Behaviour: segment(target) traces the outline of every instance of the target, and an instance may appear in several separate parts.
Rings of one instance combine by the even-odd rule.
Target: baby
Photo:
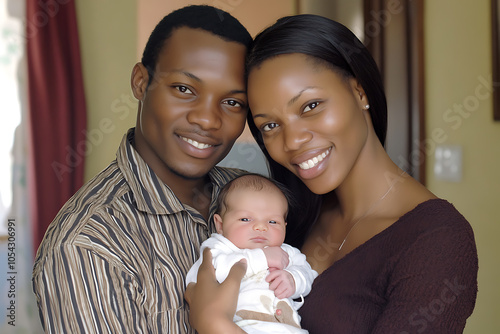
[[[310,292],[312,283],[318,274],[308,264],[305,256],[299,250],[284,243],[288,208],[287,191],[281,186],[266,177],[256,174],[248,174],[239,177],[230,182],[222,189],[218,198],[218,207],[214,219],[217,232],[204,242],[201,247],[201,254],[207,246],[211,251],[217,280],[223,283],[233,265],[244,257],[247,262],[247,272],[242,280],[234,322],[247,333],[308,333],[300,327],[300,318],[297,311],[302,304],[293,300],[301,298]],[[202,258],[200,258],[189,271],[186,278],[186,285],[192,282],[196,282],[197,274]]]

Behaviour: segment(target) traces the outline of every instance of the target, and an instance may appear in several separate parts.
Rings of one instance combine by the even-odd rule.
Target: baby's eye
[[[238,220],[246,222],[250,221],[250,219],[246,218],[241,218]]]
[[[277,222],[273,220],[270,220],[269,223],[272,224],[277,224]]]
[[[178,90],[180,92],[186,94],[193,94],[193,92],[187,87],[182,85],[178,85],[173,87]]]
[[[265,124],[261,129],[262,132],[266,132],[270,131],[279,126],[278,124],[274,123],[267,123],[269,124]]]
[[[319,102],[314,102],[307,104],[303,111],[305,113],[310,111],[316,108],[319,104]]]

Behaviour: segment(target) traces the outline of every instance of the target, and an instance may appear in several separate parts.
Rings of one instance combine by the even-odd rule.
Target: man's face
[[[132,79],[134,94],[141,104],[137,121],[135,146],[141,156],[165,183],[175,182],[179,179],[195,179],[204,177],[210,169],[225,157],[244,127],[247,110],[246,86],[244,78],[244,63],[246,48],[242,44],[225,41],[219,37],[203,30],[183,27],[174,30],[160,52],[155,69],[154,79],[147,89],[134,89],[134,80],[136,72],[144,73],[145,68],[139,64],[134,68]],[[141,79],[137,81],[144,87],[145,83]]]

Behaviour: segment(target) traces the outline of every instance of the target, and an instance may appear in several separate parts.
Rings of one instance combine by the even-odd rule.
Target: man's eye
[[[272,130],[277,127],[278,127],[278,124],[274,123],[267,123],[269,124],[265,124],[261,129],[262,132],[267,132]]]
[[[314,102],[307,104],[303,111],[305,113],[310,111],[316,108],[319,104],[319,102]]]
[[[180,92],[186,94],[193,94],[193,93],[188,87],[180,85],[176,86],[173,86]]]

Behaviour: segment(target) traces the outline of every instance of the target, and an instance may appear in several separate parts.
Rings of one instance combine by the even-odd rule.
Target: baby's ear
[[[222,235],[223,234],[222,227],[222,217],[218,214],[214,214],[214,217],[213,217],[215,225],[217,232],[218,233]]]

